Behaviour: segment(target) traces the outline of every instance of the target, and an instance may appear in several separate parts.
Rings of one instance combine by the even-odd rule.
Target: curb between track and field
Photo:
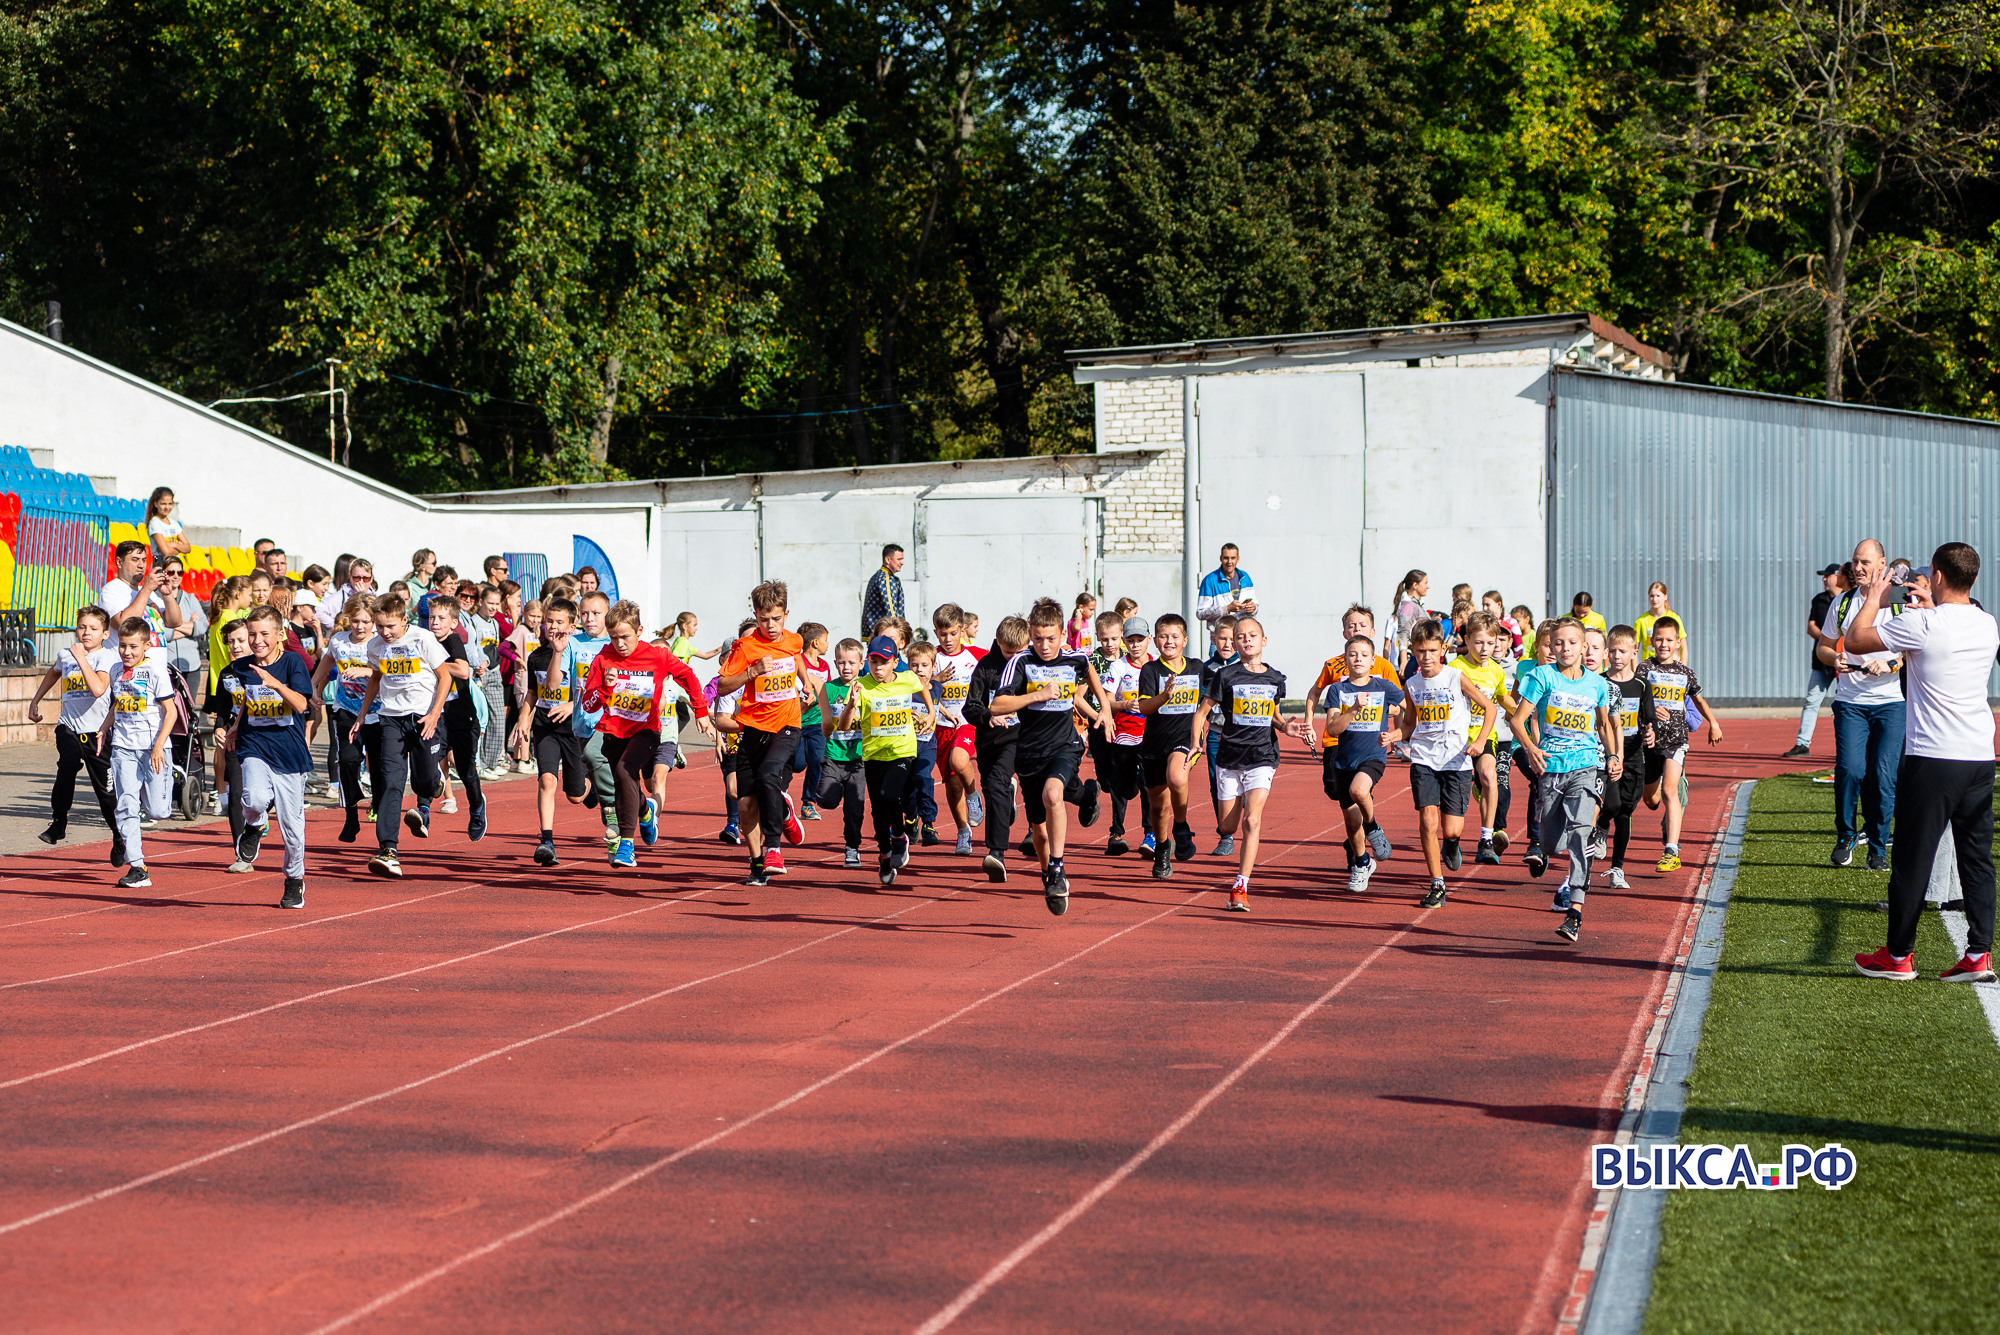
[[[1612,1143],[1649,1145],[1670,1142],[1677,1136],[1723,940],[1727,911],[1737,874],[1755,779],[1736,785],[1715,858],[1693,900],[1676,962],[1662,995]],[[1650,1191],[1628,1193],[1609,1188],[1597,1194],[1572,1287],[1567,1294],[1555,1328],[1557,1335],[1636,1335],[1649,1299],[1665,1193]]]

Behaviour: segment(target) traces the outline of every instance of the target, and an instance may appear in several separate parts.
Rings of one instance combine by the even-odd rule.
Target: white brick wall
[[[1105,513],[1107,555],[1178,554],[1182,543],[1183,517],[1182,380],[1165,378],[1100,382],[1095,385],[1099,451],[1112,451],[1145,448],[1166,451],[1149,463],[1124,475],[1107,499]]]

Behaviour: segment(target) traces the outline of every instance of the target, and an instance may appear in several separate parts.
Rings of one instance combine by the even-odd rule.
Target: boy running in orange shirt
[[[802,637],[784,628],[788,613],[788,589],[783,581],[768,581],[755,587],[750,598],[757,627],[734,643],[715,683],[719,694],[744,689],[736,714],[742,730],[737,755],[740,818],[750,861],[749,885],[768,885],[770,876],[787,870],[778,843],[781,837],[796,845],[804,838],[788,792],[791,761],[798,745],[803,713],[798,688],[799,659],[803,651]]]

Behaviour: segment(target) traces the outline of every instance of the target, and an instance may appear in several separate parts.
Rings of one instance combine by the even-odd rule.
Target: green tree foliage
[[[322,385],[328,356],[354,394],[355,465],[419,490],[1089,449],[1089,396],[1068,381],[1064,348],[1588,308],[1668,350],[1685,379],[1961,413],[2000,415],[2000,201],[1989,151],[2000,122],[1989,7],[1952,0],[975,0],[506,0],[308,0],[0,0],[0,308],[34,324],[50,298],[83,348],[198,398],[286,398]],[[309,446],[324,438],[324,399],[230,407]]]

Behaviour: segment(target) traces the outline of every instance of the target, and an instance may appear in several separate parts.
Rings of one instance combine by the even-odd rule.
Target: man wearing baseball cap
[[[1837,678],[1832,668],[1820,662],[1817,649],[1824,640],[1823,624],[1834,599],[1849,586],[1842,564],[1830,563],[1816,573],[1822,582],[1822,590],[1814,596],[1809,613],[1807,631],[1814,650],[1809,655],[1809,677],[1795,745],[1783,755],[1787,759],[1806,758],[1809,754],[1822,702]]]

